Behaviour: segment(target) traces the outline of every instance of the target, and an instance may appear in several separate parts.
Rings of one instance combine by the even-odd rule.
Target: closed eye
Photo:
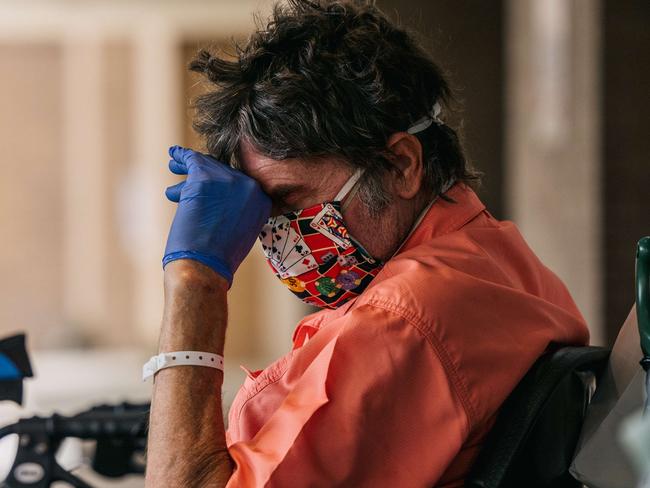
[[[268,193],[274,205],[274,207],[278,213],[287,213],[298,209],[296,205],[299,200],[301,194],[305,193],[305,187],[301,185],[281,185],[270,190]]]

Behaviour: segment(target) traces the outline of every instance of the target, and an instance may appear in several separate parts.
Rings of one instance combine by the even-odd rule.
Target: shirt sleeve
[[[435,485],[460,450],[469,432],[467,409],[453,369],[439,345],[434,342],[424,325],[395,309],[367,304],[358,307],[320,331],[305,347],[319,350],[291,393],[252,440],[231,445],[230,451],[237,467],[227,487],[270,486],[284,487],[381,486],[419,487]]]

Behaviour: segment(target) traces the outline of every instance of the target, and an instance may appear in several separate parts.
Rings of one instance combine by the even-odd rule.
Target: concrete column
[[[516,222],[532,248],[544,262],[564,280],[589,324],[593,344],[602,344],[603,336],[601,284],[603,274],[601,256],[601,226],[599,134],[600,106],[599,96],[600,2],[596,0],[508,0],[507,5],[506,52],[507,60],[506,119],[506,206],[509,216]]]
[[[80,24],[73,24],[62,38],[63,48],[63,158],[63,187],[64,205],[63,216],[63,296],[64,322],[76,326],[85,337],[100,334],[101,328],[109,325],[110,319],[107,303],[107,254],[109,245],[107,227],[108,216],[105,167],[104,109],[103,54],[102,36],[97,29],[89,29]]]
[[[156,345],[163,307],[163,277],[161,263],[166,239],[174,208],[164,197],[164,189],[175,182],[167,168],[169,146],[180,142],[182,134],[180,120],[182,85],[182,63],[179,40],[172,18],[158,17],[150,13],[143,17],[138,29],[133,38],[133,150],[132,172],[125,174],[122,208],[123,225],[132,244],[131,255],[134,272],[134,322],[143,340],[150,345]]]

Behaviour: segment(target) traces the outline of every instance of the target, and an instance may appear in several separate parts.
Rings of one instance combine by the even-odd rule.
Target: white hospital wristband
[[[220,355],[198,351],[177,351],[173,352],[163,353],[152,357],[148,362],[144,364],[142,372],[143,376],[143,381],[156,374],[159,370],[170,367],[177,366],[201,366],[214,368],[223,371],[224,367],[224,358]]]

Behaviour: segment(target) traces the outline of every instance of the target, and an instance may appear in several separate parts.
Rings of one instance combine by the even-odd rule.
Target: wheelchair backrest
[[[508,488],[512,487],[551,488],[577,487],[582,486],[570,476],[568,469],[571,463],[588,403],[595,388],[595,381],[605,367],[610,351],[599,347],[562,347],[554,352],[542,356],[529,371],[501,407],[495,424],[488,436],[464,486],[472,488]]]

